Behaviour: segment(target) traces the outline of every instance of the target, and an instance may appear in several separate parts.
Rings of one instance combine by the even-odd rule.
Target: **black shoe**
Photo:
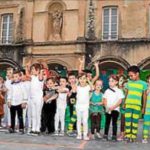
[[[15,133],[15,130],[11,128],[9,128],[9,133]]]
[[[20,129],[19,132],[20,134],[24,134],[24,129]]]
[[[112,142],[117,142],[117,137],[116,136],[112,136],[112,140],[111,138]]]
[[[108,141],[108,135],[104,135],[103,138],[104,141]]]

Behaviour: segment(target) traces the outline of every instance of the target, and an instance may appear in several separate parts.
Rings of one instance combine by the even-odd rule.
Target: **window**
[[[118,37],[118,12],[117,7],[105,7],[103,10],[103,32],[102,36],[103,40],[116,40]]]
[[[9,44],[12,43],[13,39],[13,15],[11,14],[6,14],[2,15],[1,32],[1,42],[5,44]]]

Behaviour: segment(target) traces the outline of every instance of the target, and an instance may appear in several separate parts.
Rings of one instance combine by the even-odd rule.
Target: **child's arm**
[[[115,109],[122,103],[122,99],[118,99],[120,100],[114,105],[109,108],[109,111],[111,111]]]
[[[79,58],[79,63],[78,74],[83,73],[83,71],[82,71],[84,68],[84,55],[81,60],[81,58]]]
[[[125,104],[128,93],[128,89],[125,89],[124,92],[125,92],[125,96],[124,100],[123,109],[125,109]]]
[[[12,88],[12,84],[11,86],[7,92],[7,102],[9,109],[11,107],[12,95],[12,90],[13,92]]]
[[[147,101],[147,91],[144,91],[143,94],[143,99],[142,97],[143,101],[142,113],[145,114],[145,110]]]
[[[54,100],[58,97],[58,94],[53,95],[51,98],[50,98],[45,101],[47,103]]]
[[[39,75],[39,80],[42,81],[43,81],[44,78],[43,77],[44,70],[42,69],[41,68]]]
[[[98,79],[100,74],[99,67],[99,62],[95,62],[94,65],[96,70],[96,74],[93,78],[92,81],[93,85],[97,79]]]
[[[90,91],[93,91],[94,89],[93,83],[91,81],[87,80],[88,83],[90,87]]]

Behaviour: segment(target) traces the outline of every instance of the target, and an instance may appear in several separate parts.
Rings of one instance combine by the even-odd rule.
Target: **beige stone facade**
[[[96,61],[100,61],[100,67],[105,69],[110,67],[118,69],[119,68],[127,69],[130,65],[135,64],[139,65],[143,69],[150,69],[150,0],[78,0],[0,0],[0,8],[1,22],[3,14],[13,14],[13,42],[8,44],[1,42],[0,47],[13,50],[18,52],[12,54],[11,57],[7,55],[5,56],[1,51],[1,60],[5,59],[10,63],[15,62],[20,65],[25,66],[29,59],[32,59],[32,63],[37,62],[44,62],[48,64],[56,63],[66,67],[69,70],[76,70],[78,67],[78,58],[79,58],[85,55],[86,60],[86,64]],[[110,17],[113,16],[113,11],[110,7],[117,9],[117,23],[116,27],[117,39],[103,39],[104,29],[104,8],[108,8],[108,12],[111,13]],[[92,30],[95,35],[95,39],[87,38],[89,27],[92,23],[88,22],[91,16],[89,16],[90,8],[91,3],[93,7],[93,24],[94,31]],[[1,37],[0,41],[2,41],[2,32],[3,28],[1,23]],[[112,22],[113,17],[108,20]],[[110,30],[112,30],[112,26]]]

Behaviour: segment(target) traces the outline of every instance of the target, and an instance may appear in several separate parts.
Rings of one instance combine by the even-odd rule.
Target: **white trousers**
[[[78,135],[80,135],[81,137],[82,133],[81,124],[83,124],[83,136],[87,136],[88,132],[88,121],[89,113],[88,109],[86,110],[87,109],[83,110],[76,109],[77,117],[77,131]]]
[[[32,105],[31,100],[28,101],[27,112],[27,116],[28,124],[28,128],[31,128],[32,126]]]
[[[59,123],[60,121],[61,125],[61,131],[64,131],[65,125],[65,114],[66,108],[58,108],[56,109],[55,120],[55,131],[58,131]]]
[[[41,122],[41,113],[43,104],[43,100],[41,99],[36,99],[38,98],[34,99],[31,99],[32,113],[32,131],[40,132]]]

